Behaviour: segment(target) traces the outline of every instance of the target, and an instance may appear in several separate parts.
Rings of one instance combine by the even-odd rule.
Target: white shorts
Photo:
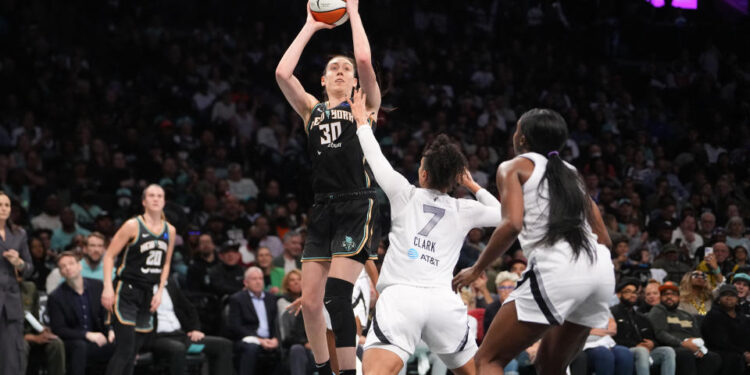
[[[516,288],[504,302],[504,304],[514,300],[519,321],[558,325],[566,321],[593,328],[602,328],[607,326],[610,313],[609,304],[615,288],[614,268],[611,259],[610,251],[604,245],[597,245],[595,253],[597,258],[592,263],[584,252],[575,261],[571,257],[572,251],[566,242],[553,248],[536,249],[529,259],[529,266],[518,283]]]
[[[467,309],[459,296],[448,289],[438,288],[427,288],[399,285],[391,285],[384,290],[377,301],[372,324],[365,343],[365,350],[375,348],[388,350],[398,355],[405,365],[421,339],[451,370],[460,367],[473,358],[477,350],[475,338],[469,336],[469,331]]]

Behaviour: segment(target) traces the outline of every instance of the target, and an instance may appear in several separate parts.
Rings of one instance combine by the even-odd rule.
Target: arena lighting
[[[670,5],[674,8],[687,9],[694,10],[698,8],[698,0],[672,0]],[[665,0],[645,0],[653,6],[657,8],[665,7]]]

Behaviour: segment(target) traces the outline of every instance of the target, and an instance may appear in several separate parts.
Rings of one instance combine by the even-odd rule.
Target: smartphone
[[[683,239],[679,238],[675,240],[675,244],[678,248],[679,247],[682,245],[682,240]]]
[[[704,257],[709,255],[713,254],[713,248],[711,247],[706,247],[705,250]]]

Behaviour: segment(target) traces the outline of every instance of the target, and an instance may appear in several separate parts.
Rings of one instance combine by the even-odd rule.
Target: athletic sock
[[[327,374],[335,375],[331,369],[330,364],[330,360],[320,364],[316,363],[315,366],[318,373],[318,375],[329,375]]]

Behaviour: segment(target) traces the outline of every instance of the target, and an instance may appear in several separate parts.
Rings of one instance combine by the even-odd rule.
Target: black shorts
[[[153,331],[153,313],[150,312],[150,307],[153,294],[153,290],[148,288],[140,287],[126,281],[118,279],[115,282],[115,303],[113,311],[116,319],[120,324],[134,326],[137,332],[147,333]]]
[[[368,189],[354,192],[323,194],[316,194],[308,228],[307,238],[302,256],[302,261],[329,261],[334,257],[349,257],[363,263],[368,259],[377,259],[377,243],[372,241],[375,224],[378,218],[378,208],[375,191]]]

